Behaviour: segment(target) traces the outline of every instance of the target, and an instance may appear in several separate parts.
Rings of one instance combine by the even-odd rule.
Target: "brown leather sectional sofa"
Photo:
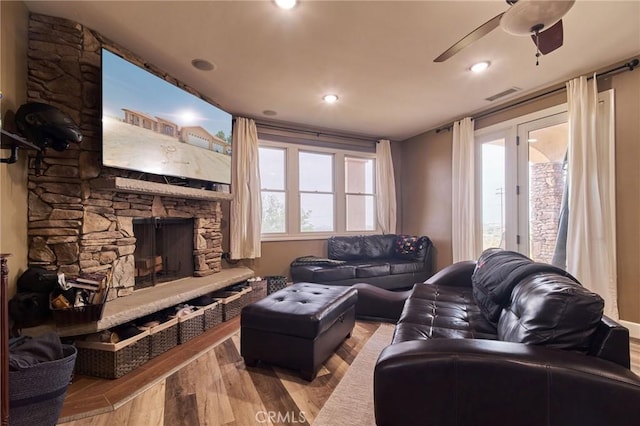
[[[416,284],[405,304],[396,328],[392,344],[383,350],[376,364],[374,375],[375,415],[378,426],[397,425],[637,425],[640,418],[640,378],[629,370],[629,331],[602,314],[604,303],[599,296],[586,290],[569,275],[548,265],[534,263],[520,255],[509,252],[485,252],[477,262],[461,262],[444,269],[424,283]]]

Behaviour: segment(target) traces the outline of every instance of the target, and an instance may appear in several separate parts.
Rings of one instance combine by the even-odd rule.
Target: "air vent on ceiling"
[[[501,98],[519,91],[523,89],[516,87],[512,87],[510,88],[487,98],[484,100],[490,101],[494,101],[497,99]]]

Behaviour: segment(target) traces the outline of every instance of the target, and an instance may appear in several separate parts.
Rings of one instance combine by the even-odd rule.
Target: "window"
[[[285,180],[286,176],[285,157],[286,153],[286,149],[259,147],[259,159],[262,201],[262,234],[284,233],[287,231],[286,224],[287,212]]]
[[[376,231],[375,204],[375,153],[340,150],[297,144],[260,140],[259,156],[263,207],[262,228],[263,240],[325,238],[329,235],[337,235],[359,234]]]

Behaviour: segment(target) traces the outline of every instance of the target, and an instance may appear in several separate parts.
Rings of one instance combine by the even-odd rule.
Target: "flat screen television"
[[[102,143],[103,165],[111,167],[206,182],[231,184],[231,145],[232,115],[171,83],[107,50],[102,48]]]

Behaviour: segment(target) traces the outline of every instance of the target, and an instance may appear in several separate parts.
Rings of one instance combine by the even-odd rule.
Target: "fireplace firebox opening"
[[[194,272],[193,241],[194,224],[193,219],[172,218],[146,218],[133,220],[133,228],[136,241],[136,246],[134,254],[135,266],[135,290],[170,281],[192,276]]]

